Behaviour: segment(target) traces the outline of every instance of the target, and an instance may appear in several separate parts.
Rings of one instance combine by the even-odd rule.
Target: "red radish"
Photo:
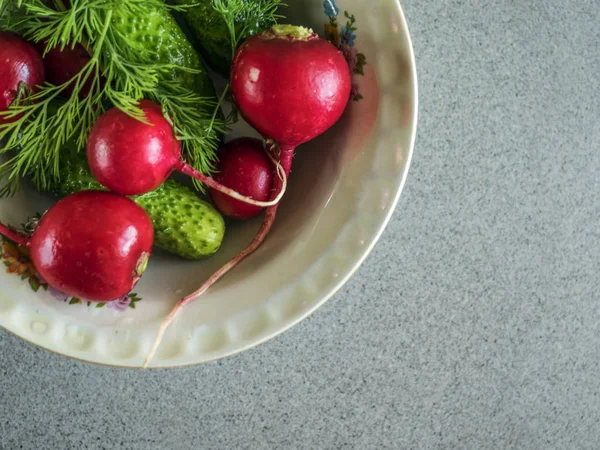
[[[36,86],[44,83],[45,77],[44,65],[41,56],[32,45],[19,36],[10,32],[0,31],[0,112],[8,110],[11,105],[17,97],[20,82],[33,89]],[[18,116],[12,116],[0,115],[0,125],[13,122],[18,119]]]
[[[43,59],[47,80],[51,83],[57,86],[66,83],[78,74],[90,62],[91,58],[83,46],[77,42],[73,47],[67,46],[61,50],[59,46],[47,50],[46,42],[39,42],[37,47],[43,55]],[[79,92],[79,98],[86,98],[89,94],[93,86],[93,80],[94,74],[90,74],[90,76],[86,81]],[[75,85],[71,83],[64,89],[68,94],[72,94]]]
[[[246,138],[238,138],[226,144],[219,152],[219,159],[217,165],[217,173],[213,176],[216,181],[242,194],[260,201],[267,201],[270,196],[275,174],[273,164],[265,152],[263,143],[260,139]],[[238,201],[218,191],[211,189],[210,193],[214,204],[223,215],[235,219],[244,220],[252,218],[260,214],[263,208]]]
[[[231,69],[231,90],[236,104],[243,117],[266,138],[275,140],[283,151],[293,151],[296,147],[317,137],[334,125],[344,112],[350,97],[351,79],[347,63],[341,51],[306,28],[280,24],[271,30],[249,39],[238,50]]]
[[[132,117],[117,108],[112,108],[101,116],[94,125],[88,138],[87,149],[87,156],[92,173],[99,182],[111,191],[125,195],[140,195],[157,189],[176,170],[199,180],[211,188],[244,202],[261,207],[270,206],[278,202],[281,196],[268,202],[262,202],[243,196],[229,188],[202,174],[183,161],[181,153],[181,145],[174,135],[171,124],[165,118],[159,105],[150,101],[145,100],[140,102],[139,107],[144,113],[146,123]]]
[[[69,196],[56,203],[41,219],[31,237],[22,236],[0,223],[0,233],[19,244],[30,248],[32,262],[42,278],[51,286],[71,296],[87,300],[108,302],[121,298],[129,293],[140,279],[146,268],[151,254],[154,238],[154,231],[151,220],[145,211],[131,200],[113,193],[101,191],[83,191]]]
[[[279,161],[286,174],[290,172],[293,154],[297,146],[309,141],[323,133],[337,122],[347,106],[351,91],[351,78],[347,63],[341,51],[306,28],[287,25],[277,25],[270,30],[250,38],[238,49],[232,64],[230,80],[233,97],[242,117],[268,140],[277,143],[274,147],[279,154]],[[145,368],[158,347],[167,328],[181,309],[207,291],[213,284],[261,245],[273,225],[278,205],[268,207],[261,228],[249,247],[235,257],[210,277],[197,291],[182,299],[163,322],[145,362]],[[281,187],[280,181],[275,177],[273,196],[277,195]]]

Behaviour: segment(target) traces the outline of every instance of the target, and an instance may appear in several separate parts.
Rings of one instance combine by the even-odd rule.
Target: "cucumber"
[[[212,6],[212,0],[174,0],[175,5],[194,5],[181,12],[181,16],[190,33],[196,47],[210,67],[222,75],[228,77],[232,59],[231,39],[229,30],[222,16]],[[271,27],[275,22],[261,14],[263,7],[263,3],[256,0],[245,0],[249,8],[256,8],[256,14],[262,18],[247,24],[241,16],[237,21],[236,29],[239,34],[247,25],[247,36],[261,32]]]
[[[222,75],[227,76],[231,62],[231,39],[229,31],[225,22],[221,16],[212,6],[212,0],[201,0],[197,1],[185,0],[174,0],[175,5],[186,5],[193,3],[196,5],[181,12],[181,16],[193,39],[197,49],[210,67]]]
[[[159,248],[187,259],[194,260],[201,259],[212,255],[220,248],[225,232],[225,224],[222,216],[211,204],[197,197],[195,193],[173,180],[169,180],[158,189],[150,193],[132,198],[139,205],[146,210],[153,222],[155,230],[155,245]],[[84,190],[104,189],[95,179],[90,172],[84,153],[68,155],[68,150],[61,159],[61,167],[60,182],[51,187],[52,192],[61,197]]]
[[[192,73],[184,71],[172,71],[160,75],[163,79],[179,82],[192,91],[204,97],[214,98],[216,103],[216,93],[206,67],[193,47],[166,7],[158,7],[148,4],[144,14],[134,14],[125,6],[119,7],[113,10],[112,23],[115,30],[123,35],[127,40],[138,43],[132,56],[137,57],[140,63],[150,61],[166,64],[175,64],[200,71],[199,73]],[[143,51],[146,47],[147,52]]]

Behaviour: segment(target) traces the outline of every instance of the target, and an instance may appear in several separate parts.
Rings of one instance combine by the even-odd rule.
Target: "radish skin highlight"
[[[289,176],[296,147],[313,139],[323,133],[337,122],[347,106],[351,92],[351,75],[343,54],[329,42],[320,38],[310,29],[288,25],[277,25],[270,30],[250,38],[240,46],[233,61],[230,78],[231,90],[235,104],[244,119],[266,139],[276,144],[272,147],[277,149],[280,165]],[[278,204],[267,208],[261,228],[250,245],[211,276],[198,290],[179,301],[175,307],[162,323],[144,363],[147,368],[167,329],[182,308],[196,300],[221,278],[260,246],[267,236],[275,220]],[[281,182],[274,180],[275,192],[280,194]]]

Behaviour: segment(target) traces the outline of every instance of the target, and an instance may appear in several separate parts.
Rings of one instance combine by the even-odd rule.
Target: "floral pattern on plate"
[[[341,50],[348,63],[351,73],[354,77],[359,75],[364,77],[364,67],[367,63],[365,55],[359,52],[355,45],[357,27],[356,26],[356,19],[354,15],[344,11],[344,16],[346,20],[346,24],[340,27],[338,20],[340,11],[336,4],[335,0],[323,0],[324,14],[329,17],[329,23],[325,24],[324,29],[324,37]],[[359,91],[357,83],[353,83],[352,88],[351,96],[354,101],[358,101],[363,98]]]

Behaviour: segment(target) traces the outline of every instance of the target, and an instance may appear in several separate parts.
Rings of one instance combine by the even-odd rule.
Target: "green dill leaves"
[[[139,99],[150,99],[160,103],[182,143],[184,155],[195,168],[205,173],[212,171],[216,150],[227,125],[218,109],[219,103],[205,69],[171,16],[167,5],[161,0],[52,0],[0,0],[2,29],[13,31],[34,42],[44,42],[47,48],[73,46],[79,42],[90,55],[90,61],[66,83],[56,86],[47,83],[30,91],[24,90],[8,111],[0,112],[2,116],[13,118],[13,122],[0,125],[0,139],[3,143],[0,153],[9,157],[0,167],[0,178],[4,177],[4,185],[0,186],[0,196],[12,195],[18,188],[20,176],[29,176],[38,189],[46,190],[58,181],[60,174],[61,153],[69,149],[83,150],[91,128],[99,116],[113,105],[143,121],[143,116],[137,106]],[[81,95],[86,85],[92,85],[87,94]],[[135,28],[136,20],[141,22],[140,29]]]
[[[212,0],[213,8],[222,15],[231,36],[232,57],[234,55],[238,46],[253,33],[254,27],[258,24],[264,24],[264,28],[268,28],[282,18],[277,12],[280,7],[285,5],[279,0]]]

